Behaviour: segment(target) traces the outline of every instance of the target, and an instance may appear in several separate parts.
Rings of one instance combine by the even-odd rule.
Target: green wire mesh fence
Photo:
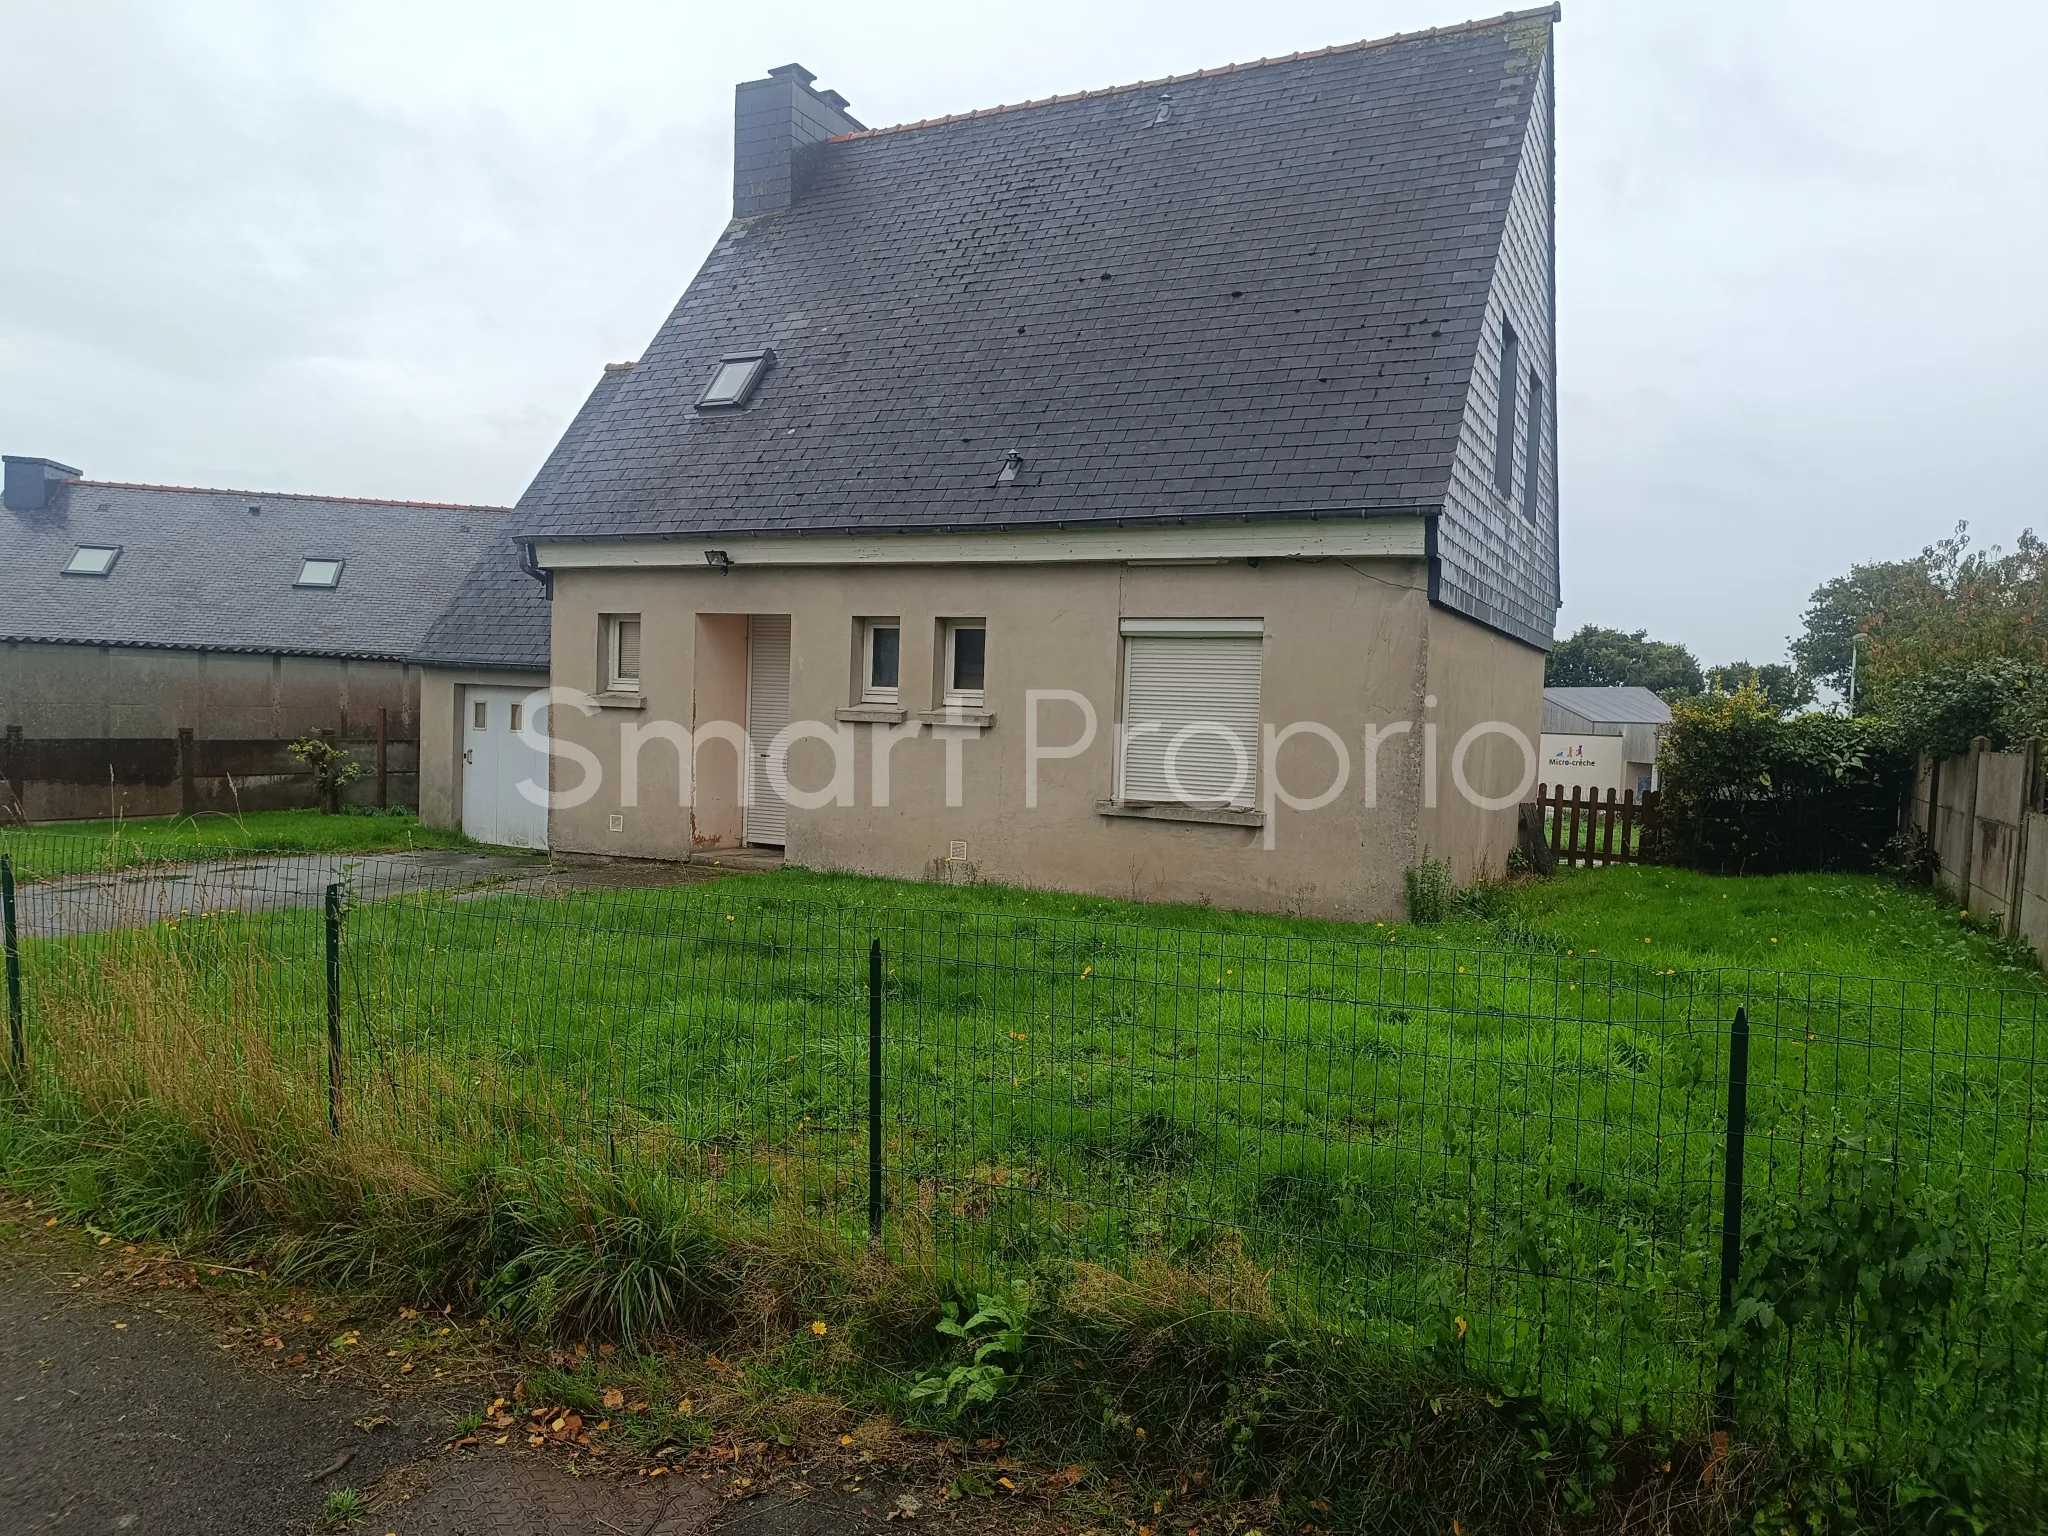
[[[425,1157],[586,1157],[657,1179],[741,1227],[803,1223],[831,1242],[991,1284],[1054,1262],[1198,1277],[1206,1293],[1294,1328],[1458,1363],[1498,1389],[1611,1421],[1697,1432],[1726,1417],[1802,1442],[1847,1433],[1929,1443],[1963,1425],[1984,1462],[2038,1477],[2048,1408],[2048,1270],[2037,1217],[2043,990],[1731,969],[1665,970],[1547,948],[1426,945],[1389,929],[1325,939],[911,905],[789,899],[769,879],[622,891],[579,888],[534,863],[489,878],[430,856],[242,855],[194,861],[13,833],[0,841],[13,867],[29,1085],[60,1090],[77,1020],[156,1029],[168,1014],[237,1020],[238,1073],[272,1075],[336,1133],[391,1136]]]

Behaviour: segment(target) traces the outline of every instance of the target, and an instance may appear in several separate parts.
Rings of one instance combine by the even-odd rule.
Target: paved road
[[[755,1498],[730,1500],[722,1475],[645,1478],[628,1468],[572,1475],[558,1456],[518,1446],[448,1452],[455,1414],[478,1405],[481,1388],[390,1393],[337,1378],[310,1384],[292,1372],[252,1366],[249,1348],[224,1349],[219,1320],[191,1293],[103,1283],[77,1241],[8,1235],[0,1226],[0,1533],[24,1536],[133,1532],[143,1536],[314,1536],[328,1491],[345,1486],[362,1494],[367,1510],[347,1526],[354,1536],[823,1536],[890,1531],[889,1512],[910,1501],[933,1536],[985,1536],[995,1524],[1044,1536],[1052,1522],[987,1508],[940,1507],[926,1478],[917,1495],[881,1472],[855,1486],[798,1468]]]
[[[144,925],[180,916],[223,911],[256,912],[320,906],[329,883],[343,882],[366,896],[389,896],[470,886],[486,882],[530,879],[547,866],[535,857],[463,850],[422,850],[383,854],[311,854],[254,857],[76,876],[21,886],[17,894],[18,920],[24,937],[57,937]]]

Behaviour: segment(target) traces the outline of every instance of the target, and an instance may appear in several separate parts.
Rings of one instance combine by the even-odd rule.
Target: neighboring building
[[[1641,687],[1545,687],[1543,696],[1542,783],[1566,787],[1582,785],[1591,790],[1644,793],[1658,787],[1656,768],[1661,731],[1671,720],[1671,709],[1655,692]]]
[[[377,799],[380,732],[383,739],[381,790],[392,804],[414,800],[421,642],[487,544],[502,543],[506,509],[96,482],[48,459],[7,456],[0,522],[0,762],[0,815],[33,821],[314,804],[311,780],[285,745],[319,731],[351,744],[370,773],[349,792],[361,804]]]
[[[737,88],[733,219],[639,364],[588,408],[517,515],[552,586],[551,680],[591,699],[551,710],[555,849],[670,859],[761,844],[802,863],[902,876],[979,877],[1122,895],[1362,917],[1399,910],[1403,868],[1437,855],[1462,879],[1503,864],[1535,777],[1543,663],[1557,605],[1552,184],[1552,7],[1481,23],[876,131],[794,64]],[[1278,733],[1295,726],[1279,795],[1266,782]],[[1453,790],[1452,767],[1488,804]]]

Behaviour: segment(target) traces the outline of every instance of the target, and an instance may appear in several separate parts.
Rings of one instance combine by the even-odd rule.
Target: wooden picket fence
[[[1589,790],[1584,786],[1538,785],[1537,802],[1544,816],[1546,843],[1561,863],[1587,866],[1656,862],[1660,829],[1660,792],[1651,789],[1640,796],[1632,789],[1617,795],[1615,789]]]

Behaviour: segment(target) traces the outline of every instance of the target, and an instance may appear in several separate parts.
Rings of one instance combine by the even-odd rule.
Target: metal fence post
[[[341,967],[342,885],[330,882],[325,890],[325,988],[328,1043],[328,1121],[331,1136],[339,1136],[341,1127],[341,1097],[343,1066],[341,1023]]]
[[[10,1067],[18,1085],[26,1081],[25,1030],[18,939],[14,875],[10,854],[0,853],[0,909],[4,909],[4,955],[10,1052]]]
[[[1741,1260],[1742,1220],[1750,1031],[1745,1008],[1738,1007],[1731,1032],[1728,1073],[1727,1125],[1723,1186],[1722,1240],[1720,1262],[1720,1321],[1724,1330],[1732,1319],[1734,1292]],[[1717,1366],[1716,1417],[1720,1429],[1731,1429],[1735,1407],[1735,1364],[1725,1345]]]
[[[871,940],[869,955],[868,1216],[870,1245],[880,1245],[884,1211],[882,1118],[883,982],[883,954],[880,939]]]

